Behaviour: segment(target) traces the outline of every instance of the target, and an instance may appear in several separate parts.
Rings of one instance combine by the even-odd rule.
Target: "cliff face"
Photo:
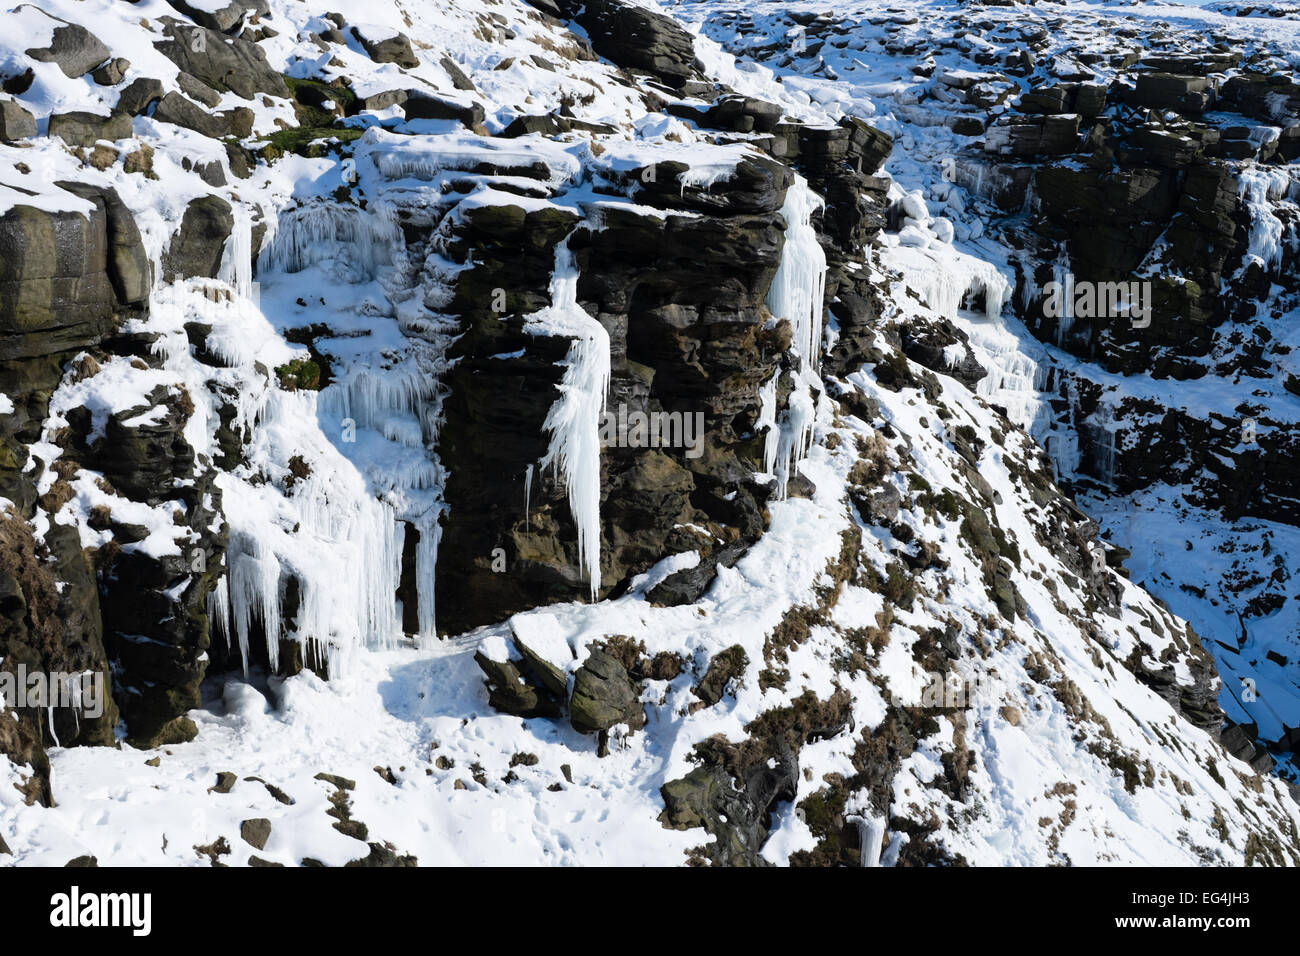
[[[1269,753],[1290,747],[1286,568],[1266,561],[1293,515],[1288,331],[1295,210],[1287,165],[1300,149],[1291,83],[1267,72],[1287,38],[1240,58],[1178,40],[1139,13],[1078,62],[1066,54],[1085,17],[1051,33],[1027,12],[950,6],[830,17],[792,6],[760,16],[718,2],[662,11],[617,0],[382,10],[350,1],[325,16],[276,0],[205,11],[165,0],[106,6],[113,30],[91,31],[73,0],[21,7],[0,115],[0,670],[104,675],[104,710],[23,700],[0,716],[0,747],[19,796],[0,796],[0,842],[26,863],[85,854],[123,862],[357,862],[528,861],[824,865],[1097,862],[1296,863],[1299,814]],[[1242,620],[1238,675],[1269,683],[1270,724],[1222,687],[1219,625],[1170,592],[1218,574]],[[1260,553],[1179,571],[1159,560],[1195,521],[1207,543],[1225,540],[1251,518],[1268,518]],[[1053,281],[1142,284],[1143,322],[1052,303]],[[94,788],[96,775],[139,773],[131,748],[162,748],[148,767],[169,809]],[[109,804],[130,841],[55,828]],[[1115,521],[1135,501],[1155,536]],[[1195,517],[1161,510],[1159,496],[1179,493]],[[270,816],[259,846],[236,834]]]
[[[1005,269],[1019,343],[972,329],[988,350],[981,363],[989,373],[975,387],[1034,435],[1050,454],[1057,478],[1100,520],[1113,541],[1134,553],[1133,573],[1208,638],[1230,676],[1224,698],[1230,718],[1257,742],[1256,763],[1267,764],[1266,748],[1280,757],[1287,777],[1297,713],[1292,664],[1296,631],[1290,577],[1273,549],[1287,550],[1295,539],[1296,381],[1292,367],[1297,207],[1293,162],[1300,154],[1296,85],[1284,62],[1294,32],[1263,11],[1224,7],[1189,32],[1171,10],[1106,13],[1099,23],[1068,16],[1056,22],[987,7],[936,10],[919,17],[851,13],[832,19],[793,12],[749,19],[724,7],[705,15],[705,32],[732,50],[818,76],[823,89],[854,82],[864,71],[899,80],[876,105],[894,119],[881,127],[911,141],[923,200]],[[934,360],[905,343],[908,357],[950,374],[960,374],[950,356]],[[769,45],[783,31],[806,35],[803,52]],[[925,295],[929,279],[906,276]],[[915,258],[900,257],[906,275]]]

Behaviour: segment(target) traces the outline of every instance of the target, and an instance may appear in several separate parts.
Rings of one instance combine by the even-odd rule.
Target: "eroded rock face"
[[[527,333],[524,318],[545,306],[556,244],[566,239],[578,266],[578,302],[609,334],[612,372],[609,406],[615,413],[674,413],[704,422],[695,448],[608,448],[602,453],[601,594],[607,594],[667,554],[701,548],[706,559],[761,533],[766,490],[753,484],[752,473],[761,467],[758,386],[774,372],[782,344],[779,333],[765,327],[764,297],[779,261],[783,224],[777,213],[790,176],[780,165],[751,163],[712,191],[676,186],[677,168],[661,163],[650,180],[631,172],[629,180],[644,183],[637,202],[669,210],[663,218],[611,207],[597,236],[563,213],[506,206],[475,209],[456,224],[456,257],[475,264],[460,276],[452,308],[463,316],[467,332],[453,348],[460,361],[447,377],[446,421],[440,437],[440,458],[448,466],[447,515],[439,562],[439,626],[456,631],[538,604],[571,599],[586,592],[564,487],[547,472],[533,474],[531,504],[525,514],[525,478],[549,448],[545,423],[571,340]],[[720,542],[680,530],[686,523],[714,529]],[[503,289],[505,316],[492,311],[494,289]],[[705,572],[692,590],[706,586],[713,576]],[[671,215],[681,207],[696,215]],[[504,561],[493,568],[497,548]]]
[[[14,680],[38,673],[48,682],[54,674],[79,675],[90,672],[98,682],[98,714],[91,716],[58,704],[61,698],[54,696],[45,704],[26,696],[15,712],[0,701],[0,751],[19,765],[29,765],[33,773],[25,789],[26,801],[50,805],[52,797],[45,746],[57,740],[62,744],[112,745],[118,710],[108,692],[108,663],[103,644],[92,571],[81,549],[76,529],[66,526],[55,527],[46,537],[46,546],[38,545],[27,522],[11,510],[0,515],[0,654],[5,672]],[[46,685],[45,694],[62,693]]]
[[[52,355],[78,348],[109,332],[120,311],[140,306],[147,295],[150,268],[134,222],[114,191],[66,183],[65,188],[93,204],[89,216],[78,211],[49,212],[18,204],[0,218],[0,339],[7,358],[20,359]]]

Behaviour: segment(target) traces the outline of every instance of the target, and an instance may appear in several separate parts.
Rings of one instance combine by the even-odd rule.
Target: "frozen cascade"
[[[418,530],[415,573],[420,637],[434,635],[434,585],[443,475],[431,451],[439,423],[441,350],[436,343],[414,339],[399,351],[386,349],[381,359],[367,348],[345,350],[334,367],[335,379],[321,392],[242,388],[239,424],[252,431],[248,444],[251,474],[242,470],[219,477],[231,528],[227,578],[209,600],[217,630],[238,643],[247,668],[250,639],[260,625],[271,665],[278,666],[281,637],[312,645],[334,673],[346,670],[347,659],[360,647],[393,647],[403,634],[397,598],[408,526]],[[287,211],[268,225],[272,232],[257,263],[268,283],[383,283],[407,265],[394,210],[378,200],[367,209],[319,202]],[[286,344],[244,292],[251,289],[251,255],[244,255],[245,217],[237,216],[236,230],[228,244],[221,277],[237,289],[224,321],[215,315],[208,348],[237,366],[275,367],[302,351]],[[311,464],[310,474],[280,489],[286,462],[297,453]],[[380,312],[365,312],[367,324],[396,322],[379,299]],[[243,395],[257,395],[245,411]],[[290,275],[320,268],[296,280]]]
[[[873,814],[869,816],[860,816],[856,818],[859,832],[860,846],[860,860],[863,867],[879,867],[881,854],[882,844],[886,831],[885,820]]]
[[[525,530],[528,531],[530,527],[531,490],[534,472],[534,464],[526,465],[524,481],[525,499],[524,504]]]
[[[554,272],[550,287],[551,305],[529,317],[526,328],[530,333],[573,337],[559,389],[561,394],[548,413],[544,426],[551,435],[549,449],[539,465],[552,468],[564,478],[573,519],[577,527],[579,564],[589,579],[592,599],[597,599],[600,586],[600,420],[605,410],[611,371],[608,332],[577,303],[578,270],[566,239],[556,247]]]
[[[1296,202],[1296,183],[1289,167],[1269,168],[1252,165],[1239,172],[1239,195],[1249,211],[1251,223],[1245,267],[1251,261],[1256,261],[1267,270],[1280,268],[1282,260],[1285,227],[1273,209],[1283,201]]]
[[[395,210],[386,203],[374,202],[366,210],[331,202],[315,202],[281,214],[259,257],[259,272],[296,273],[313,265],[333,260],[341,271],[349,270],[355,273],[353,281],[373,275],[378,266],[394,264],[394,251],[403,245]]]
[[[231,529],[227,552],[227,596],[223,601],[214,595],[213,606],[224,603],[232,615],[234,631],[243,664],[244,676],[248,676],[250,637],[255,611],[267,634],[267,649],[273,661],[278,660],[278,636],[281,624],[280,581],[281,563],[264,545],[255,531]],[[214,619],[218,631],[226,631],[225,617]]]
[[[1000,316],[1012,293],[1011,285],[999,269],[992,264],[953,250],[940,260],[928,252],[920,250],[892,250],[895,254],[890,263],[902,271],[905,284],[917,292],[926,305],[948,319],[955,319],[968,295],[977,294],[984,296],[984,313],[986,318],[992,320]]]
[[[400,582],[404,529],[392,506],[373,497],[363,476],[320,433],[310,434],[305,423],[315,421],[317,396],[311,392],[272,392],[254,439],[254,453],[263,456],[278,446],[311,447],[312,474],[300,481],[290,496],[280,496],[271,486],[248,483],[231,474],[220,478],[230,529],[227,592],[216,591],[212,601],[213,614],[227,607],[246,668],[253,621],[261,623],[272,668],[278,666],[280,635],[293,638],[305,645],[311,640],[332,669],[343,670],[349,656],[362,646],[392,647],[402,631],[394,596]],[[290,577],[298,584],[297,609],[292,622],[284,619],[283,605]],[[340,588],[339,581],[355,582],[355,586]]]
[[[1053,264],[1053,281],[1056,285],[1056,292],[1059,297],[1061,308],[1057,321],[1056,344],[1060,345],[1073,327],[1073,301],[1074,283],[1068,254],[1063,249],[1061,254]]]
[[[811,191],[802,176],[797,176],[786,194],[781,213],[787,224],[782,259],[768,292],[766,303],[774,316],[787,319],[793,327],[793,350],[815,369],[818,365],[823,323],[827,262],[811,222],[812,214],[823,205],[822,200]]]
[[[782,212],[787,224],[781,261],[765,302],[774,317],[789,320],[793,331],[791,350],[801,358],[785,412],[777,419],[777,374],[760,388],[760,413],[758,427],[765,428],[764,473],[777,477],[777,498],[785,498],[790,478],[798,461],[806,454],[812,442],[816,411],[813,395],[820,393],[819,359],[825,307],[826,259],[811,223],[811,216],[823,203],[797,174],[787,192]]]
[[[240,204],[235,204],[233,208],[233,228],[225,246],[217,278],[230,285],[237,297],[244,299],[252,298],[253,289],[252,218],[247,208]]]

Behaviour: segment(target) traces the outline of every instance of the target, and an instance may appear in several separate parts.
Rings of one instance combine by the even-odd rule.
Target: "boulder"
[[[261,47],[255,43],[202,27],[193,27],[169,19],[164,21],[168,38],[155,44],[157,49],[183,70],[220,92],[230,91],[245,99],[251,99],[260,94],[288,98],[290,94],[282,76],[271,67]]]
[[[177,77],[177,82],[182,92],[191,99],[210,108],[216,108],[220,102],[220,94],[201,80],[182,70]]]
[[[268,818],[255,818],[242,821],[240,827],[241,839],[258,850],[264,849],[272,831],[272,825]]]
[[[226,5],[212,9],[214,3],[206,2],[196,6],[181,0],[166,0],[172,7],[202,27],[223,33],[238,33],[248,16],[268,16],[270,12],[269,3],[265,0],[231,0]]]
[[[164,92],[162,82],[154,78],[141,77],[133,81],[121,91],[114,111],[132,116],[144,114],[150,106],[162,99]]]
[[[226,242],[232,231],[234,223],[231,205],[219,196],[203,196],[190,202],[163,258],[164,279],[169,282],[194,277],[215,277],[218,273]]]
[[[158,104],[152,117],[157,121],[185,127],[213,139],[220,139],[231,135],[230,123],[225,117],[202,108],[180,93],[170,91]]]
[[[569,701],[570,721],[574,728],[582,733],[594,733],[606,731],[618,724],[626,724],[635,730],[645,725],[645,718],[638,693],[622,663],[604,651],[594,649],[575,674],[572,694]]]
[[[0,100],[0,141],[7,142],[12,142],[37,135],[37,125],[34,116],[13,99]]]
[[[52,40],[48,47],[28,49],[25,54],[33,59],[42,62],[55,62],[65,75],[71,78],[80,77],[106,60],[110,54],[109,49],[85,27],[50,16],[42,11],[42,15],[59,24],[53,31]],[[25,5],[18,10],[26,9]]]
[[[132,118],[124,113],[116,112],[106,115],[84,112],[71,112],[52,115],[49,121],[49,136],[62,138],[70,146],[89,147],[102,140],[115,141],[132,137]]]
[[[480,128],[485,119],[485,110],[480,104],[472,102],[463,102],[433,95],[420,90],[410,91],[402,103],[406,120],[454,120],[471,129]],[[366,108],[383,108],[366,106]]]
[[[674,89],[681,89],[691,80],[699,76],[692,35],[671,18],[643,7],[616,0],[559,0],[558,5],[564,17],[575,21],[585,30],[596,52],[619,66],[648,73]]]
[[[114,86],[122,81],[127,71],[130,67],[130,61],[121,57],[108,60],[92,72],[92,78],[96,84],[106,86]]]
[[[351,32],[372,60],[377,63],[394,63],[403,68],[409,69],[417,67],[420,61],[413,51],[409,37],[399,32],[388,35],[379,35],[368,33],[366,29],[353,26]]]
[[[561,711],[560,699],[538,680],[529,680],[514,661],[494,661],[480,651],[475,653],[475,661],[485,676],[485,682],[489,691],[489,704],[500,712],[525,718],[540,717],[558,717]]]

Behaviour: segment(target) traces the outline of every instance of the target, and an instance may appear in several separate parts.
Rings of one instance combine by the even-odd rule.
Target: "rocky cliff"
[[[21,861],[400,865],[455,861],[861,865],[1119,862],[1296,863],[1299,812],[1288,790],[1294,694],[1286,561],[1293,526],[1290,332],[1300,96],[1279,69],[1294,41],[1213,12],[1198,41],[1145,12],[1112,13],[1101,38],[1090,15],[948,3],[826,14],[796,2],[760,14],[720,1],[666,8],[631,2],[373,5],[341,0],[337,12],[266,0],[206,9],[176,0],[40,0],[8,12],[0,122],[0,671],[103,675],[105,706],[17,699],[0,717],[8,796],[0,796],[0,844]],[[1167,560],[1186,537],[1189,552],[1240,540],[1233,562]],[[1224,601],[1241,633],[1180,594]],[[1110,312],[1069,295],[1105,286]]]

